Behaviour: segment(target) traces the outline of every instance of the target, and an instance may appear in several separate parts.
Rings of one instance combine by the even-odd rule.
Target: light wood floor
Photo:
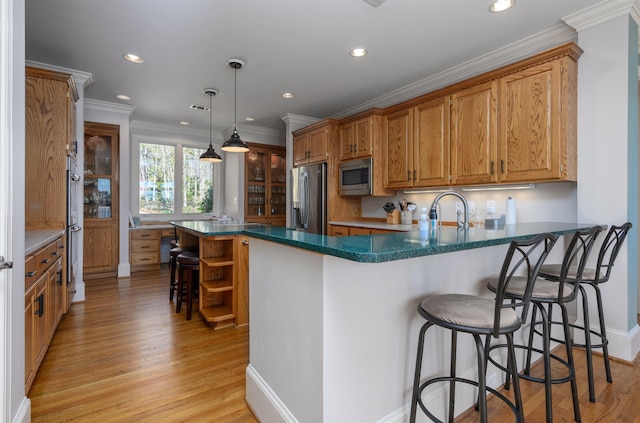
[[[245,369],[248,362],[248,328],[226,329],[215,332],[201,320],[196,312],[190,322],[185,321],[184,312],[176,315],[173,303],[168,301],[167,270],[162,270],[127,279],[105,279],[88,281],[85,302],[75,304],[63,319],[29,393],[32,403],[32,422],[193,422],[256,422],[245,402]],[[632,365],[619,362],[612,362],[614,384],[606,383],[601,357],[594,357],[597,404],[588,401],[584,352],[576,348],[575,355],[577,366],[582,422],[640,422],[640,358]],[[522,381],[525,406],[525,418],[528,423],[540,423],[545,421],[543,385]],[[554,423],[573,422],[572,400],[568,383],[554,386]],[[514,421],[511,412],[494,398],[489,398],[490,419],[493,423]],[[477,421],[477,414],[471,410],[455,420],[464,423]]]
[[[74,304],[61,322],[29,393],[32,403],[32,422],[208,422],[256,422],[245,402],[245,371],[248,361],[248,328],[224,329],[214,332],[195,312],[191,321],[186,321],[184,307],[180,314],[175,314],[175,307],[168,297],[168,272],[164,269],[128,279],[100,279],[87,282],[86,302]]]

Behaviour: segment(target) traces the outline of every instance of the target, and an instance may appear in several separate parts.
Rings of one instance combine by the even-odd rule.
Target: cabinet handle
[[[353,151],[353,144],[350,144],[350,153],[354,152]]]
[[[147,234],[141,234],[141,237],[148,237],[151,235]]]
[[[490,166],[490,174],[493,175],[494,173],[494,161],[491,161]]]
[[[247,240],[242,240],[242,245],[248,246],[249,245],[249,241]]]
[[[149,246],[141,246],[140,248],[143,249],[147,249],[151,247]]]
[[[148,258],[142,258],[141,261],[150,261],[150,259]]]
[[[46,264],[50,262],[51,260],[51,258],[48,258],[41,261],[42,264]]]
[[[57,273],[58,278],[57,283],[58,285],[62,286],[62,270],[59,270]]]
[[[504,164],[504,160],[501,159],[501,173],[504,174],[505,172],[504,165],[505,163]]]
[[[413,175],[413,180],[416,181],[417,176],[417,172],[414,168]]]
[[[40,294],[35,300],[38,304],[38,309],[34,311],[34,314],[40,317],[42,317],[44,313],[44,294]]]
[[[36,275],[37,271],[30,271],[32,272],[28,272],[24,275],[27,277],[32,277]]]
[[[51,253],[52,256],[56,256],[60,255],[60,251],[58,250],[55,251]]]

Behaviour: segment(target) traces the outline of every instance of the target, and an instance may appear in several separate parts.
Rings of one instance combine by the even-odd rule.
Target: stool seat
[[[450,323],[461,327],[459,331],[465,331],[464,328],[468,328],[475,332],[481,332],[491,333],[495,325],[494,323],[496,303],[494,299],[470,295],[458,294],[445,294],[431,297],[429,297],[423,300],[420,306],[423,313],[427,314],[430,318],[436,319],[442,322]],[[514,330],[520,327],[520,321],[516,312],[510,308],[504,308],[500,315],[500,327],[504,330]]]
[[[179,264],[184,265],[198,265],[199,263],[199,252],[195,251],[183,251],[182,253],[178,254],[176,259]]]

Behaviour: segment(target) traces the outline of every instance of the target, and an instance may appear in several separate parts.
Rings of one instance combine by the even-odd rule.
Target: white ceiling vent
[[[365,1],[375,7],[376,7],[383,3],[386,0],[363,0]]]
[[[212,109],[207,106],[197,105],[192,104],[188,107],[191,109],[208,112]]]

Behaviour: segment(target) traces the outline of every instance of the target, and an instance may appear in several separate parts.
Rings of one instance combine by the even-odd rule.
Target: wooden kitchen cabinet
[[[326,119],[317,123],[293,132],[293,153],[294,167],[307,164],[323,162],[327,161],[329,148],[329,144],[334,142],[338,139],[339,123],[336,119]]]
[[[521,70],[500,79],[500,89],[499,108],[501,112],[499,126],[499,176],[501,182],[527,182],[551,180],[577,180],[576,124],[577,84],[577,62],[571,58],[566,56]]]
[[[119,251],[119,186],[118,182],[119,150],[119,126],[115,125],[91,122],[85,122],[84,135],[84,193],[83,197],[84,207],[83,250],[83,274],[86,279],[108,277],[117,275]]]
[[[413,164],[412,160],[413,148],[413,108],[405,108],[384,116],[384,137],[383,150],[386,161],[384,168],[384,189],[400,189],[411,186],[413,171]]]
[[[66,195],[67,185],[66,166],[67,152],[75,139],[75,102],[79,99],[72,75],[26,66],[26,75],[25,156],[27,161],[25,168],[25,230],[66,229]]]
[[[451,118],[451,172],[453,185],[467,185],[493,183],[498,181],[496,167],[497,163],[497,81],[489,81],[489,82],[458,91],[452,95]]]
[[[130,241],[130,264],[132,272],[137,271],[158,268],[160,264],[160,251],[161,231],[156,229],[130,229],[129,233]]]
[[[285,226],[286,214],[286,151],[284,147],[249,143],[250,151],[245,154],[245,214],[243,219],[247,222],[269,224],[280,226]]]
[[[340,136],[339,157],[341,161],[368,157],[372,158],[373,166],[371,196],[390,196],[395,195],[395,191],[384,189],[384,168],[387,161],[383,149],[383,113],[382,109],[371,109],[340,121]]]
[[[397,231],[374,228],[358,227],[354,226],[342,225],[337,225],[329,225],[329,236],[349,236],[370,235],[392,233]]]
[[[59,237],[34,253],[25,256],[25,394],[27,394],[39,367],[45,355],[52,338],[64,312],[66,289],[64,281],[63,251],[60,247],[63,243],[63,238]]]

